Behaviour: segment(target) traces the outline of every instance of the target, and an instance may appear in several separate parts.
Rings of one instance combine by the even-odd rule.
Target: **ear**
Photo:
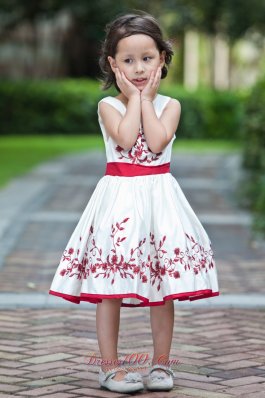
[[[162,69],[165,64],[165,60],[166,52],[167,51],[163,50],[160,55],[160,65]]]
[[[110,64],[112,70],[115,74],[116,63],[115,59],[110,56],[107,57],[107,58]]]

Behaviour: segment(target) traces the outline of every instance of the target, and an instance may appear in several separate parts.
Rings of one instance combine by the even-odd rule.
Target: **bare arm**
[[[123,143],[122,147],[126,150],[130,149],[135,143],[138,135],[139,131],[141,116],[141,106],[140,95],[134,95],[129,98],[125,115],[121,121],[118,128],[118,135]]]
[[[111,105],[102,101],[99,105],[99,109],[101,117],[105,127],[107,134],[112,137],[115,142],[125,150],[129,150],[136,142],[139,131],[141,114],[141,110],[140,95],[132,95],[128,100],[126,112],[124,116],[123,116]]]
[[[161,152],[165,148],[172,138],[178,126],[180,118],[181,108],[179,101],[175,99],[171,99],[164,110],[159,120],[154,109],[153,103],[150,101],[144,100],[141,102],[142,108],[142,119],[145,138],[148,145],[152,152],[157,153]]]
[[[117,84],[121,91],[128,100],[126,111],[124,116],[110,105],[104,103],[99,105],[101,117],[105,126],[107,133],[113,138],[115,142],[125,150],[131,149],[137,139],[139,132],[141,117],[141,99],[140,92],[126,77],[124,73],[120,71],[118,67],[114,67],[114,71]]]

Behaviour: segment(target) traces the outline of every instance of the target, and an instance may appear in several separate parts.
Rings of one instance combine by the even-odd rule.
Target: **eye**
[[[130,60],[131,62],[131,59],[125,59],[124,61],[125,63],[129,63]]]
[[[145,59],[147,58],[152,59],[152,57],[147,56],[145,57],[143,58]]]

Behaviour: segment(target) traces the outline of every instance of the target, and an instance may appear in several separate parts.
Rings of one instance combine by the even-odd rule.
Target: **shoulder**
[[[102,118],[105,112],[103,111],[106,109],[105,104],[106,104],[110,103],[108,101],[108,97],[105,97],[101,99],[98,102],[98,114],[100,118]]]
[[[178,99],[173,98],[169,96],[159,94],[159,100],[163,106],[164,109],[168,109],[179,110],[181,107],[181,105]]]
[[[119,106],[119,105],[115,99],[115,97],[108,96],[101,99],[98,103],[98,113],[101,118],[104,119],[110,116],[113,117],[113,115],[117,115],[119,117],[121,116],[121,112]]]
[[[106,109],[108,109],[110,104],[111,105],[114,106],[115,100],[116,99],[110,96],[106,96],[108,97],[105,97],[99,100],[98,105],[98,109],[100,110],[108,108]]]
[[[106,111],[104,110],[109,108],[110,100],[109,102],[109,97],[105,97],[101,99],[100,99],[98,103],[98,113],[101,118],[104,114],[105,112]]]
[[[166,106],[167,109],[167,107],[173,109],[180,109],[181,107],[180,101],[179,100],[175,98],[167,97],[168,98]]]
[[[104,102],[110,102],[112,97],[108,96],[106,97],[101,98],[98,102],[98,105]]]
[[[161,100],[162,100],[164,104],[163,109],[163,113],[169,114],[170,113],[177,114],[175,115],[180,115],[181,111],[181,105],[179,100],[178,99],[167,96],[162,96]]]

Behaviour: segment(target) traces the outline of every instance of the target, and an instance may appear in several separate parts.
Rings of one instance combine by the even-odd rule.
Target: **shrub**
[[[70,134],[77,132],[86,134],[91,131],[96,131],[97,118],[95,114],[95,105],[99,96],[97,88],[94,83],[84,80],[80,80],[77,82],[72,80],[66,81],[29,81],[14,82],[6,81],[0,83],[0,93],[1,97],[0,110],[2,115],[1,126],[0,130],[1,134],[43,134],[63,133]]]
[[[51,134],[55,133],[66,134],[91,134],[100,133],[97,114],[97,104],[100,99],[108,95],[117,96],[117,91],[113,89],[104,92],[100,90],[99,82],[86,79],[69,79],[65,80],[57,80],[35,81],[30,80],[18,81],[0,81],[0,110],[2,117],[0,129],[0,134]],[[237,94],[229,92],[213,92],[206,89],[191,93],[178,86],[161,86],[161,94],[168,95],[178,99],[182,106],[182,113],[177,136],[182,138],[235,139],[241,138],[239,133],[242,128],[243,107],[244,101],[243,97]]]
[[[181,137],[188,138],[227,139],[232,140],[241,138],[241,134],[244,112],[244,103],[246,99],[246,95],[228,91],[220,92],[207,89],[201,89],[195,92],[190,92],[173,87],[165,90],[165,94],[179,99],[182,105],[181,128],[180,133]]]
[[[254,230],[255,230],[265,236],[265,115],[264,111],[265,105],[265,76],[254,87],[245,106],[245,115],[243,135],[244,141],[244,147],[243,151],[242,164],[245,170],[245,179],[244,186],[239,190],[245,198],[245,206],[246,206],[254,211]]]

